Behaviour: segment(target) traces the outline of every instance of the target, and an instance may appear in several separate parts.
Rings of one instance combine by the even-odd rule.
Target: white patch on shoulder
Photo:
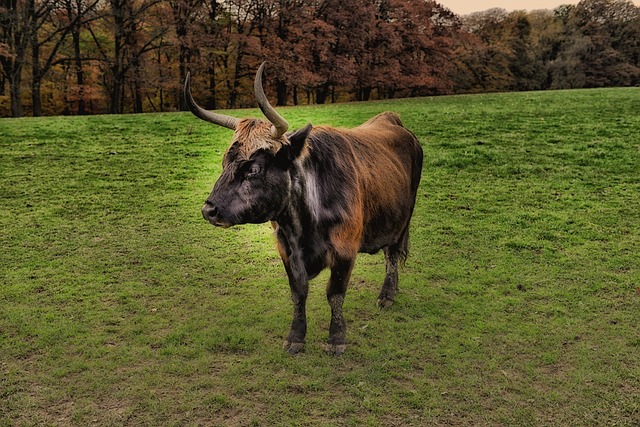
[[[321,213],[321,204],[318,186],[316,180],[315,172],[307,170],[305,174],[306,201],[312,217],[315,222],[319,221]]]

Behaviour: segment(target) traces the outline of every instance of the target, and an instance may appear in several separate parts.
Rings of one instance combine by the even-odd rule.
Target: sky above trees
[[[577,4],[579,0],[490,0],[443,0],[440,3],[457,14],[468,14],[474,12],[482,11],[496,7],[506,9],[507,11],[520,10],[553,9],[562,4]],[[633,0],[635,6],[640,6],[640,0]]]

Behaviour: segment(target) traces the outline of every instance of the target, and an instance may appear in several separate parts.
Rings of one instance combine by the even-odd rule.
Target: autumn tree
[[[21,117],[24,113],[21,90],[23,71],[32,37],[37,22],[42,22],[41,17],[49,13],[51,5],[48,1],[24,0],[3,0],[0,4],[0,65],[2,65],[2,73],[9,83],[11,114],[15,117]]]
[[[262,0],[229,0],[224,3],[225,7],[220,17],[226,22],[223,31],[226,31],[225,43],[221,46],[223,53],[220,57],[221,72],[224,77],[227,95],[227,107],[235,108],[239,105],[241,93],[240,89],[243,82],[254,75],[257,63],[256,54],[260,49],[260,42],[257,36],[258,19],[255,19]],[[250,89],[245,93],[253,93]]]
[[[193,49],[193,37],[196,27],[194,24],[199,14],[202,10],[202,0],[167,0],[172,10],[173,24],[177,38],[178,47],[179,53],[178,57],[179,65],[179,79],[181,82],[185,80],[188,64],[190,63]],[[185,110],[184,100],[180,96],[180,109]]]
[[[306,0],[272,0],[263,2],[261,13],[257,15],[259,19],[257,28],[261,46],[260,56],[270,60],[269,73],[273,78],[277,101],[276,105],[287,105],[290,97],[295,105],[299,103],[298,89],[308,90],[313,84],[314,77],[311,71],[310,53],[313,43],[309,33],[313,33],[318,22],[314,20],[313,9]]]
[[[206,13],[201,21],[202,33],[204,35],[202,39],[203,44],[197,48],[201,54],[200,56],[204,62],[208,79],[208,95],[204,103],[205,107],[211,109],[217,109],[217,104],[217,62],[222,54],[222,50],[219,47],[225,44],[223,40],[223,25],[220,23],[219,16],[222,10],[220,4],[217,0],[207,0],[205,4]]]
[[[52,19],[54,27],[65,29],[57,41],[63,42],[68,33],[71,37],[71,47],[57,42],[46,63],[49,68],[58,64],[66,64],[72,68],[75,79],[75,91],[73,98],[77,103],[77,114],[86,114],[85,101],[93,90],[85,85],[85,77],[84,62],[88,59],[83,56],[81,39],[83,30],[92,22],[104,18],[98,11],[99,0],[60,0],[57,12]],[[60,55],[56,58],[58,51]]]
[[[363,46],[354,55],[356,79],[354,88],[356,101],[368,101],[372,96],[378,90],[378,96],[388,83],[400,74],[399,53],[402,48],[402,41],[395,28],[395,18],[393,10],[398,4],[393,0],[383,0],[368,10],[369,21],[361,23],[363,35]]]
[[[564,26],[554,10],[539,10],[531,12],[527,16],[531,28],[530,37],[530,48],[537,67],[539,67],[538,82],[540,89],[550,89],[553,82],[549,68],[549,63],[557,57],[562,45],[564,30]]]
[[[564,6],[554,11],[557,21],[562,24],[563,30],[558,45],[556,57],[550,60],[548,66],[551,83],[550,88],[596,87],[637,84],[640,80],[640,71],[638,60],[640,41],[640,9],[633,5],[631,1],[619,0],[583,0],[575,6]]]
[[[637,84],[640,80],[640,68],[638,68],[638,48],[640,40],[638,30],[638,21],[640,17],[640,8],[634,6],[630,0],[583,0],[575,7],[573,15],[577,31],[584,36],[585,48],[580,51],[581,59],[585,66],[586,86],[594,87]]]
[[[370,7],[365,0],[358,0],[347,2],[339,0],[321,0],[314,4],[314,21],[322,25],[316,25],[311,36],[313,40],[310,53],[312,67],[319,77],[315,93],[315,101],[319,104],[324,104],[329,96],[335,101],[335,87],[339,85],[349,85],[355,82],[355,67],[353,59],[354,50],[363,42],[364,37],[362,25],[365,19],[359,20],[359,16],[366,15]]]
[[[496,8],[471,14],[463,19],[464,27],[470,34],[468,48],[458,48],[459,62],[465,66],[461,71],[467,75],[467,80],[458,82],[465,91],[478,92],[487,92],[502,90],[513,86],[514,76],[510,67],[513,56],[513,49],[511,41],[511,28],[509,28],[508,13],[503,9]]]
[[[28,9],[31,15],[29,20],[30,24],[30,29],[28,33],[29,42],[31,50],[31,69],[32,80],[31,85],[32,111],[34,116],[40,116],[42,108],[40,95],[40,91],[43,77],[48,70],[57,52],[58,48],[63,41],[68,27],[63,26],[56,28],[51,28],[50,34],[46,34],[43,41],[40,38],[41,31],[49,19],[54,8],[53,0],[40,0],[39,7],[29,6]],[[41,47],[53,39],[57,39],[50,55],[45,59],[45,63],[41,65]],[[34,0],[29,0],[30,3]]]
[[[109,0],[108,7],[108,14],[104,24],[112,34],[112,48],[102,45],[98,37],[94,38],[99,47],[104,63],[109,65],[107,73],[109,77],[106,81],[109,87],[110,97],[109,112],[114,113],[124,113],[125,92],[127,83],[131,83],[130,88],[132,95],[134,112],[142,112],[142,73],[141,69],[143,57],[146,53],[161,47],[160,41],[168,29],[161,24],[162,19],[157,19],[154,26],[148,25],[153,17],[152,12],[161,13],[161,9],[157,8],[161,0]],[[133,79],[129,79],[129,73],[133,71]]]
[[[67,59],[58,55],[59,51],[64,44],[69,34],[73,35],[74,47],[79,48],[79,29],[86,23],[85,16],[94,10],[100,0],[73,0],[75,4],[71,6],[72,0],[65,0],[61,3],[52,0],[42,1],[48,5],[39,16],[34,16],[30,40],[31,53],[32,81],[31,87],[33,116],[38,116],[42,115],[41,86],[45,77],[54,65]],[[76,68],[78,65],[79,49],[76,56]]]
[[[453,88],[449,75],[450,59],[453,47],[452,38],[456,37],[461,25],[457,17],[450,11],[434,1],[405,1],[396,3],[391,9],[391,23],[394,33],[398,39],[395,45],[399,47],[399,51],[393,53],[391,57],[397,65],[390,63],[391,67],[397,69],[399,73],[394,75],[387,73],[391,78],[384,83],[384,88],[387,97],[394,97],[396,92],[400,91],[401,96],[408,96],[429,95],[451,93]]]

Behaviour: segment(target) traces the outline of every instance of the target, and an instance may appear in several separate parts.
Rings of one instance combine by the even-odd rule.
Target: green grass
[[[218,230],[201,219],[200,209],[220,171],[221,158],[232,134],[186,114],[0,120],[0,170],[2,181],[0,212],[0,426],[197,426],[399,425],[512,426],[640,426],[640,89],[619,89],[463,96],[279,109],[295,128],[310,123],[353,126],[384,110],[397,111],[425,148],[425,167],[412,227],[411,254],[399,280],[401,291],[393,308],[381,312],[374,306],[384,272],[383,255],[360,255],[345,302],[349,346],[343,358],[326,357],[321,347],[328,334],[329,312],[324,293],[325,274],[313,281],[308,309],[309,328],[305,353],[291,358],[279,348],[288,330],[292,310],[287,283],[268,224]],[[257,109],[232,114],[258,116]]]

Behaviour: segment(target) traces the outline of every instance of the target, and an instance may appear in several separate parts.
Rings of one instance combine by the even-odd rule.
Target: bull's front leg
[[[306,301],[308,293],[308,278],[305,270],[294,263],[292,266],[290,262],[285,262],[285,266],[288,276],[291,293],[291,297],[293,304],[293,317],[290,332],[283,344],[283,349],[292,355],[299,353],[304,347],[307,326],[306,321]]]
[[[348,259],[346,260],[338,260],[331,269],[331,274],[327,289],[327,299],[331,309],[331,318],[328,343],[325,349],[328,355],[338,356],[342,355],[346,349],[346,324],[343,314],[343,305],[346,294],[347,287],[353,267],[355,259]]]

